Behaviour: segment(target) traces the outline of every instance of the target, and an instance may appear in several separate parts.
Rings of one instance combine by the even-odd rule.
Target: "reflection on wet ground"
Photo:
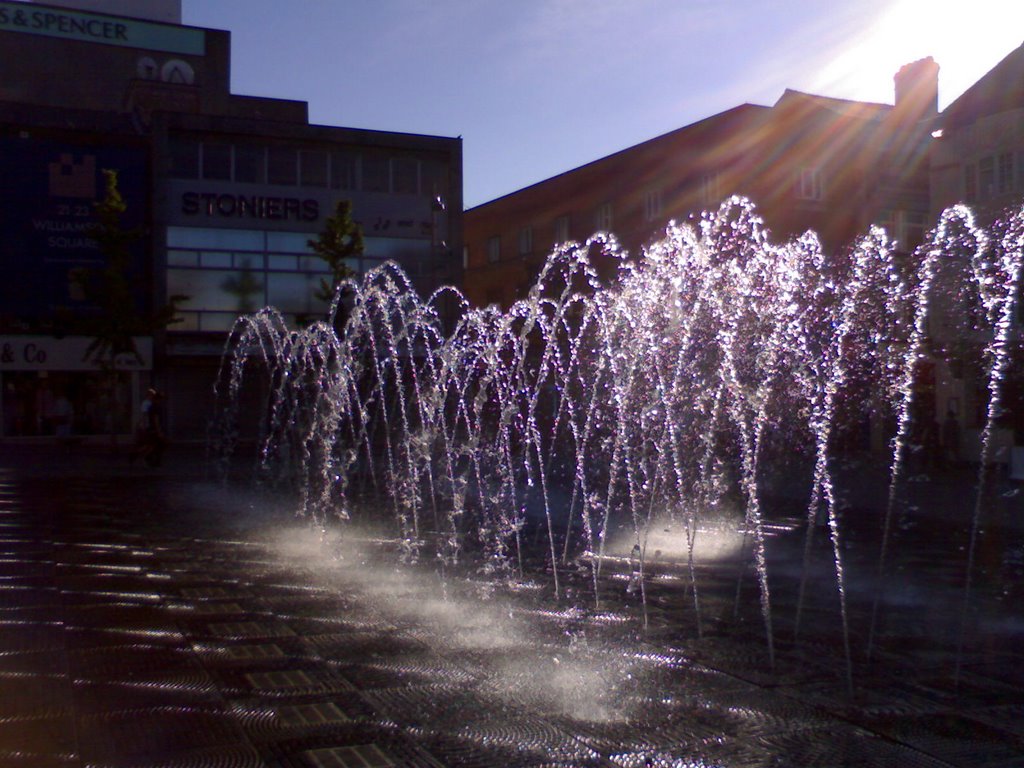
[[[1024,615],[1017,554],[1019,531],[998,528],[984,544],[959,678],[954,680],[963,569],[938,527],[897,540],[873,658],[865,659],[863,636],[874,590],[854,577],[849,581],[855,688],[851,696],[825,537],[814,563],[826,577],[810,581],[799,637],[794,639],[795,594],[803,542],[782,520],[769,542],[776,662],[769,666],[754,577],[726,547],[698,567],[702,626],[698,632],[688,576],[666,544],[646,575],[647,627],[637,592],[627,593],[628,564],[609,562],[601,580],[602,602],[595,608],[589,568],[567,568],[568,597],[556,604],[543,581],[512,586],[477,575],[440,580],[430,568],[397,568],[387,541],[333,533],[324,540],[293,521],[287,510],[175,472],[53,474],[9,469],[0,474],[0,761],[13,766],[920,766],[1019,766],[1024,764]],[[851,573],[871,572],[872,544],[853,527],[846,549]]]

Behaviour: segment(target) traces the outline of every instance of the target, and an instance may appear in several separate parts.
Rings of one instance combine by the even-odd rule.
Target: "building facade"
[[[814,229],[827,249],[840,248],[873,223],[897,225],[907,251],[920,243],[928,210],[927,144],[937,105],[937,65],[929,58],[905,67],[896,77],[896,105],[845,101],[788,90],[772,107],[744,104],[466,211],[465,222],[466,293],[474,303],[509,305],[526,294],[547,254],[560,242],[584,239],[599,230],[611,231],[632,254],[662,235],[669,220],[682,221],[716,207],[731,194],[752,199],[777,240]]]
[[[175,439],[203,439],[209,418],[213,380],[227,332],[238,316],[272,304],[295,324],[321,317],[327,308],[316,296],[327,268],[307,244],[322,232],[338,201],[347,200],[364,235],[365,253],[349,266],[359,274],[390,259],[400,264],[423,295],[442,285],[461,285],[461,215],[461,140],[454,138],[310,125],[305,102],[242,96],[230,93],[230,32],[166,23],[180,17],[180,3],[91,2],[91,11],[72,1],[53,6],[0,1],[0,154],[3,227],[13,235],[0,244],[0,355],[4,416],[0,437],[32,437],[55,432],[51,389],[72,401],[75,434],[128,433],[140,391],[152,382],[168,391],[168,428]],[[118,361],[117,386],[81,357],[83,340],[67,320],[95,310],[75,287],[74,270],[102,266],[106,258],[89,235],[106,168],[115,171],[127,206],[123,226],[139,234],[130,247],[133,299],[140,313],[150,313],[183,294],[178,322],[137,341],[141,356]],[[104,8],[137,15],[110,15]]]
[[[1006,211],[1019,210],[1024,199],[1024,44],[1013,51],[948,106],[938,118],[930,158],[930,219],[934,221],[943,210],[962,201],[970,206],[979,224],[990,227]],[[932,360],[938,415],[952,412],[962,421],[969,441],[966,450],[977,453],[978,436],[987,416],[987,378],[979,364],[977,350],[981,342],[955,320],[965,309],[952,306],[937,315],[931,331],[943,348]],[[1016,477],[1024,480],[1024,360],[1022,356],[1020,326],[1024,304],[1018,294],[1018,324],[1015,349],[1003,386],[1005,407],[996,436],[1001,461],[1005,461],[1012,446]]]

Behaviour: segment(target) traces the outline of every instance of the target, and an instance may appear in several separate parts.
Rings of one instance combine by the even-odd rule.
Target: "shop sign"
[[[94,339],[86,337],[68,337],[26,336],[0,336],[0,371],[90,371],[99,369],[99,364],[87,358],[87,352]],[[134,341],[139,357],[129,354],[120,355],[116,361],[116,369],[125,371],[152,369],[152,337],[135,337]]]
[[[194,55],[205,55],[205,32],[201,29],[177,26],[57,8],[34,8],[22,2],[0,2],[0,31],[16,32],[117,46]]]
[[[181,194],[181,213],[186,216],[202,216],[208,218],[233,218],[313,222],[320,217],[319,200],[309,198],[303,199],[270,195],[246,195],[240,194],[186,191]]]

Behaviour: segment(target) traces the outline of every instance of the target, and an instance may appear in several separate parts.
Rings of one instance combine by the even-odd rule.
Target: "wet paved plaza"
[[[568,598],[555,603],[546,580],[511,586],[476,575],[440,581],[430,569],[396,568],[387,542],[367,537],[358,548],[333,538],[324,545],[284,509],[241,488],[223,488],[205,476],[201,461],[172,461],[162,470],[137,469],[106,455],[85,456],[81,445],[71,454],[4,449],[9,460],[0,464],[0,766],[882,766],[1024,766],[1024,591],[1020,582],[1019,529],[997,520],[983,530],[962,651],[958,652],[963,569],[952,556],[964,543],[908,514],[897,527],[890,578],[903,585],[883,598],[872,659],[863,650],[873,591],[855,577],[872,569],[875,542],[852,526],[847,544],[855,692],[847,690],[845,656],[823,540],[815,557],[822,578],[810,580],[797,642],[794,622],[801,534],[782,520],[769,543],[775,663],[769,663],[755,577],[725,559],[702,565],[697,575],[702,607],[699,633],[687,580],[668,563],[647,574],[647,613],[612,566],[601,579],[602,607],[580,597],[589,589],[585,568],[563,575]],[[946,500],[956,489],[928,491]]]

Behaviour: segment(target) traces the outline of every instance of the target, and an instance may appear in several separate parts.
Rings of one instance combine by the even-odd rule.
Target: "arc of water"
[[[929,302],[939,260],[943,255],[943,246],[955,222],[967,221],[970,229],[970,214],[964,207],[955,207],[944,212],[928,243],[921,246],[914,254],[921,262],[916,289],[912,292],[913,322],[905,353],[898,374],[897,430],[892,442],[892,459],[890,465],[890,477],[876,580],[866,652],[867,659],[871,658],[874,646],[883,581],[891,535],[892,522],[899,484],[903,474],[906,441],[908,437],[914,393],[913,383],[919,361],[923,359],[928,320]]]
[[[972,514],[957,645],[954,683],[958,688],[963,661],[963,654],[967,631],[967,615],[970,602],[976,545],[992,455],[992,433],[997,417],[1001,410],[1002,386],[1009,363],[1009,349],[1017,306],[1018,288],[1024,254],[1024,208],[1012,215],[999,249],[1001,256],[995,265],[996,276],[992,276],[977,264],[984,257],[987,242],[976,250],[973,266],[988,316],[995,319],[995,331],[986,351],[991,362],[987,385],[989,397],[985,423],[981,437],[981,451],[974,509]],[[999,277],[995,286],[987,286],[989,277]]]

